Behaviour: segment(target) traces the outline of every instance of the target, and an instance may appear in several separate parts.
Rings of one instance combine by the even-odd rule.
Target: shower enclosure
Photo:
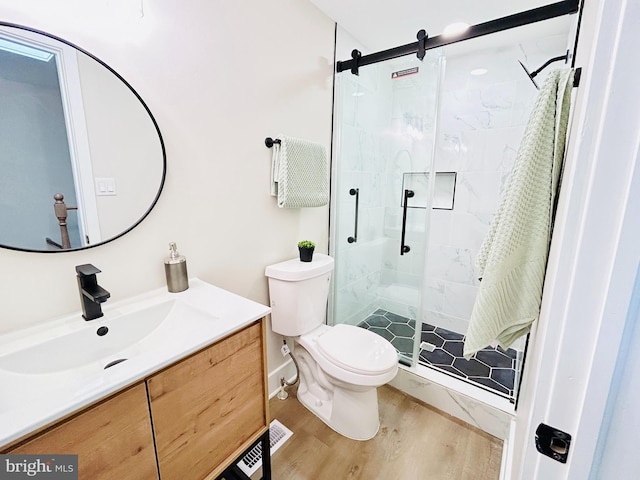
[[[361,326],[388,338],[398,351],[400,363],[417,372],[431,368],[515,403],[526,338],[507,350],[489,347],[470,360],[462,358],[463,342],[479,283],[473,262],[498,205],[501,190],[510,171],[537,91],[518,61],[532,69],[566,51],[568,34],[564,32],[503,45],[472,40],[462,47],[429,50],[421,62],[413,55],[361,67],[358,77],[347,71],[337,74],[334,131],[332,221],[330,252],[336,260],[333,297],[330,306],[330,321]],[[535,81],[544,82],[544,71]]]

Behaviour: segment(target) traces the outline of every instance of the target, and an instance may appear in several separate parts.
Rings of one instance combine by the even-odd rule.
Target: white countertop
[[[86,322],[79,313],[58,318],[38,326],[13,332],[0,336],[0,446],[5,445],[138,381],[163,368],[267,315],[270,308],[204,282],[193,277],[186,292],[168,293],[165,287],[118,302],[108,301],[102,305],[104,317]],[[147,321],[155,322],[152,315],[165,315],[167,319],[158,325],[153,324],[145,330],[133,321],[141,311],[146,312]],[[114,352],[103,346],[109,341],[113,345],[118,340],[126,343],[125,348]],[[128,359],[105,370],[105,364],[120,358]],[[102,337],[95,332],[103,325],[111,331]]]

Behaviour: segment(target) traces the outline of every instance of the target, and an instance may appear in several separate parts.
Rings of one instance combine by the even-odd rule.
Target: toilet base
[[[350,439],[363,441],[373,438],[379,430],[378,396],[376,387],[354,387],[359,390],[352,390],[329,382],[325,375],[311,358],[309,353],[303,348],[298,347],[296,351],[300,370],[300,382],[297,394],[298,400],[310,411],[336,432]]]

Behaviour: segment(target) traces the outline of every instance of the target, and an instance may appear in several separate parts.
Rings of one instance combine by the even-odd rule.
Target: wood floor
[[[502,450],[502,441],[436,410],[389,386],[378,388],[381,423],[379,432],[374,439],[363,442],[348,439],[336,433],[299,403],[292,388],[286,401],[281,401],[274,397],[270,402],[271,416],[293,431],[293,435],[272,457],[272,479],[277,480],[345,480],[349,479],[388,480],[497,480],[499,476]],[[261,478],[261,471],[257,471],[251,479],[256,480]]]

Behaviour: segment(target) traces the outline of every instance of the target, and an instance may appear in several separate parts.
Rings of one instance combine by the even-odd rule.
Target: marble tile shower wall
[[[428,243],[429,254],[423,289],[424,322],[461,333],[466,332],[479,284],[474,264],[476,255],[486,234],[492,217],[497,208],[501,191],[513,165],[530,110],[538,93],[518,63],[520,59],[532,72],[548,59],[563,54],[566,49],[566,34],[539,39],[519,45],[448,58],[441,94],[441,109],[437,143],[436,171],[458,171],[454,210],[432,210]],[[471,70],[487,68],[487,74],[480,76],[470,75]],[[540,83],[553,67],[549,68],[535,79]]]

